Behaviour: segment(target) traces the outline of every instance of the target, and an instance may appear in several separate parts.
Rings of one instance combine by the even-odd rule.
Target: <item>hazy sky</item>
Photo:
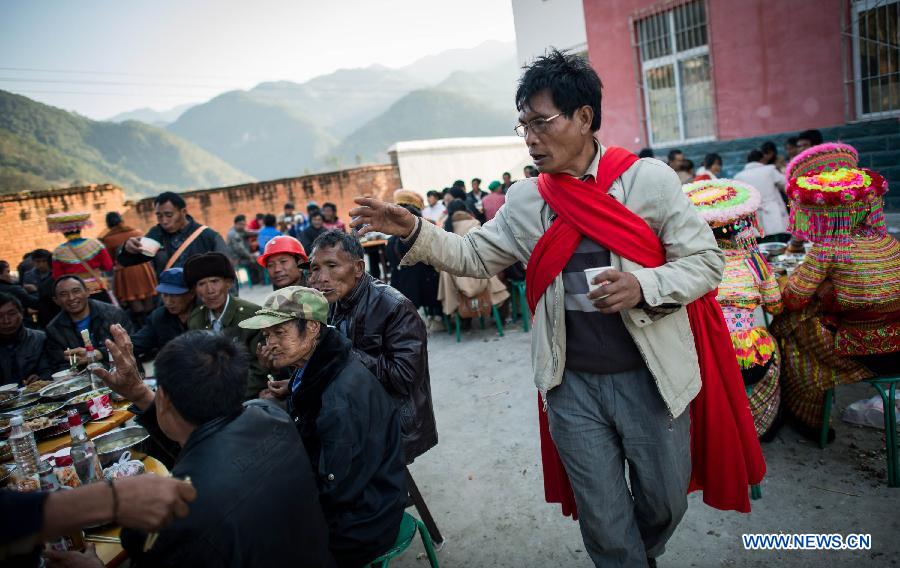
[[[248,88],[264,80],[283,79],[301,81],[339,68],[364,67],[376,62],[391,67],[403,66],[423,56],[453,48],[472,47],[488,39],[511,41],[515,38],[510,0],[187,0],[0,0],[0,89],[16,92],[46,103],[100,119],[143,106],[163,110],[185,103],[200,102],[229,89]]]

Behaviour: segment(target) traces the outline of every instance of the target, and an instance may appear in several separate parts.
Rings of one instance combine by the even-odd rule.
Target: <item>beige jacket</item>
[[[441,301],[444,314],[451,315],[458,310],[459,302],[459,292],[470,298],[475,298],[489,288],[491,296],[491,303],[495,306],[499,305],[507,299],[510,295],[506,287],[498,277],[494,276],[489,279],[477,278],[462,276],[454,276],[446,272],[441,272],[437,299]],[[453,223],[454,233],[458,235],[464,235],[468,232],[481,226],[480,222],[467,212],[459,211],[454,216]]]
[[[678,309],[664,316],[653,315],[641,308],[622,312],[623,321],[640,351],[672,416],[679,416],[700,390],[700,374],[693,337],[684,305],[700,297],[718,286],[724,269],[724,256],[717,246],[712,232],[683,193],[677,175],[668,166],[657,160],[647,158],[639,161],[614,182],[609,194],[644,219],[658,235],[666,250],[667,264],[657,268],[644,268],[612,253],[612,263],[617,269],[633,273],[640,283],[645,303],[650,306],[679,305]],[[494,219],[463,237],[446,232],[428,223],[419,223],[414,244],[403,260],[403,265],[424,262],[452,274],[488,278],[517,261],[527,263],[536,244],[555,217],[538,192],[536,177],[516,182],[508,191],[506,202]],[[532,335],[532,359],[535,384],[543,394],[561,383],[565,364],[566,340],[562,275],[558,275],[537,304]],[[596,175],[602,147],[585,174]]]

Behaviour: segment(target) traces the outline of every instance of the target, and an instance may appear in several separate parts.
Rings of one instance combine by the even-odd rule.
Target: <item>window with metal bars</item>
[[[852,7],[852,24],[854,81],[855,87],[856,113],[859,118],[878,118],[900,114],[900,0],[854,0]]]
[[[636,21],[636,39],[641,65],[645,108],[650,145],[656,145],[707,140],[714,138],[714,112],[707,30],[706,6],[703,0],[696,0]]]

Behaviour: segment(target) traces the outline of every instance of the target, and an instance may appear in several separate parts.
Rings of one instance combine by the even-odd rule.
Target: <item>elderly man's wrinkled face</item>
[[[334,303],[348,295],[356,285],[365,272],[365,262],[361,259],[356,259],[343,249],[342,245],[338,244],[333,246],[315,248],[310,258],[310,275],[309,282],[310,286],[322,292],[329,303]]]
[[[299,267],[297,257],[291,254],[276,254],[269,257],[266,262],[266,269],[268,273],[274,289],[277,290],[291,285],[305,286],[304,276],[302,271]]]
[[[182,314],[192,309],[194,304],[195,294],[192,292],[188,292],[184,294],[172,294],[162,293],[161,295],[162,301],[166,309],[170,314],[175,315]]]
[[[233,284],[232,279],[219,277],[208,277],[202,279],[197,282],[195,290],[196,294],[207,308],[215,312],[219,312],[224,308],[228,295],[229,291]]]
[[[0,337],[12,337],[17,333],[22,324],[23,318],[22,314],[12,301],[0,306]]]
[[[547,173],[559,173],[563,172],[579,175],[584,172],[573,172],[586,150],[585,144],[590,144],[593,152],[591,124],[593,112],[589,106],[582,107],[574,112],[571,118],[565,117],[554,103],[550,91],[545,89],[532,96],[519,114],[519,124],[529,125],[525,138],[529,153],[540,172]]]
[[[304,325],[297,320],[291,320],[262,330],[262,336],[266,346],[270,348],[270,352],[275,366],[279,367],[300,366],[308,360],[315,348],[319,330],[321,324],[317,321],[306,321]],[[305,326],[301,332],[301,325]]]
[[[82,283],[72,278],[68,278],[61,281],[56,285],[54,301],[61,309],[72,316],[78,316],[83,314],[88,307],[89,294]]]

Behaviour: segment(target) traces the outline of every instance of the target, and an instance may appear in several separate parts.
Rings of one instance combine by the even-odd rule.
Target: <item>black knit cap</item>
[[[228,257],[221,253],[215,252],[210,252],[193,256],[184,263],[184,276],[186,284],[193,289],[199,281],[205,278],[214,277],[228,278],[234,280],[237,278],[232,264]]]

